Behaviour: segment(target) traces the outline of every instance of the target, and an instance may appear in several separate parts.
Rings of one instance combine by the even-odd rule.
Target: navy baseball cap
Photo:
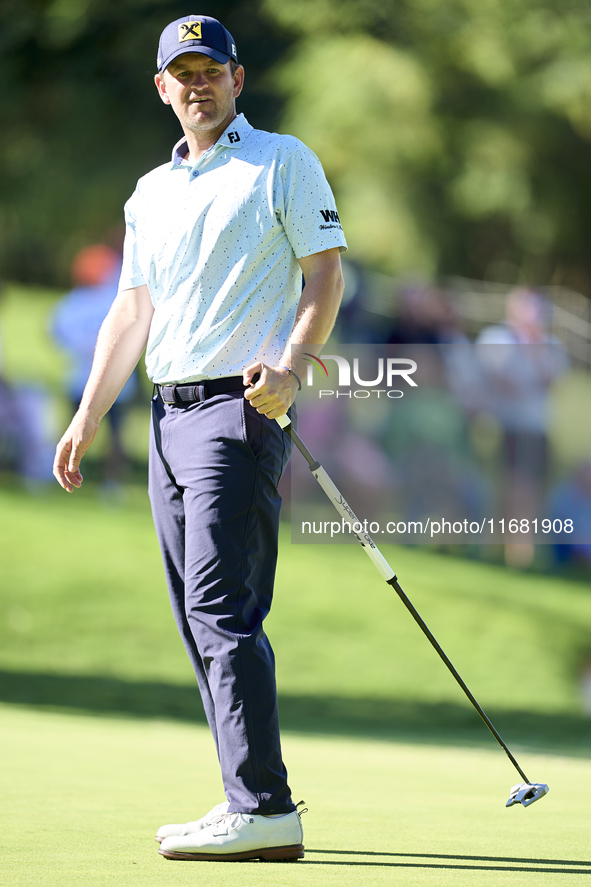
[[[231,35],[218,20],[207,16],[193,15],[187,15],[169,24],[162,32],[159,43],[157,61],[157,69],[160,73],[168,66],[173,59],[187,52],[195,52],[208,55],[220,64],[225,64],[231,60],[237,63],[237,56],[235,44]]]

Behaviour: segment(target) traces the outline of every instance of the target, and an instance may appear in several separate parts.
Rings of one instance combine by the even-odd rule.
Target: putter
[[[449,670],[488,728],[504,751],[524,782],[511,787],[507,807],[519,804],[527,807],[548,793],[549,788],[546,784],[530,782],[506,744],[451,662],[434,636],[399,584],[397,577],[368,533],[363,531],[363,525],[319,462],[314,458],[292,426],[288,416],[284,415],[275,419],[286,434],[287,433],[308,464],[311,472],[342,518],[351,523],[353,533],[381,575],[395,591],[402,602]],[[357,533],[355,527],[360,528]]]

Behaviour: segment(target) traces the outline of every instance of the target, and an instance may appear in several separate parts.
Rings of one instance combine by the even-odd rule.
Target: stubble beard
[[[196,119],[187,113],[183,122],[186,129],[195,134],[202,134],[222,128],[223,131],[235,114],[234,104],[232,100],[226,107],[221,108],[216,105],[213,115],[201,120]]]

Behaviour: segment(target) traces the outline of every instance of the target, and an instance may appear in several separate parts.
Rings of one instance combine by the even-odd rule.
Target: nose
[[[208,79],[203,71],[195,71],[190,79],[190,87],[197,89],[201,89],[205,88],[208,84]]]

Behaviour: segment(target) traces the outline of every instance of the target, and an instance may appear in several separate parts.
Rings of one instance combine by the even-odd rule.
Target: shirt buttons
[[[197,170],[193,170],[192,172],[192,176],[195,177],[199,176],[199,171]]]

